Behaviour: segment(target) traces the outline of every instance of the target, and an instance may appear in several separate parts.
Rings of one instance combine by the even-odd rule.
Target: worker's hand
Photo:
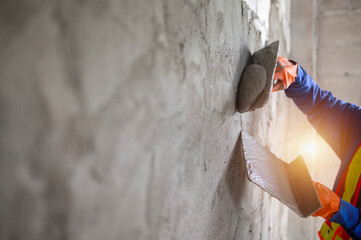
[[[317,191],[319,199],[320,199],[322,205],[321,209],[320,209],[313,214],[311,215],[314,217],[320,216],[327,220],[331,219],[339,210],[340,208],[340,198],[330,189],[318,182],[314,182],[314,185]]]
[[[296,77],[297,77],[297,63],[291,60],[289,60],[283,57],[278,57],[277,60],[277,65],[275,70],[274,79],[274,84],[272,89],[272,93],[273,92],[280,90],[286,89],[294,82]]]

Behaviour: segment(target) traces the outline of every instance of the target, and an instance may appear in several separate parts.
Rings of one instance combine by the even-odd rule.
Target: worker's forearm
[[[329,101],[336,100],[330,92],[324,92],[312,79],[303,68],[298,65],[297,76],[295,79],[294,83],[291,84],[289,88],[285,90],[287,97],[292,98],[295,103],[300,110],[305,114],[309,116],[314,109],[314,108],[323,103],[325,99]]]
[[[360,239],[361,237],[361,225],[360,210],[349,203],[341,199],[340,209],[339,212],[334,215],[330,220],[330,221],[341,224],[344,229],[355,239]]]

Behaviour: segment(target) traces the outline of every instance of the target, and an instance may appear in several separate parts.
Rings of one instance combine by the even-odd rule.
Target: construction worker
[[[332,148],[341,160],[341,164],[334,184],[333,191],[320,183],[314,183],[317,192],[322,205],[321,209],[313,214],[314,217],[318,216],[322,217],[326,220],[318,233],[320,239],[361,239],[361,193],[360,195],[361,180],[361,107],[340,100],[333,96],[331,92],[322,90],[302,68],[296,62],[280,57],[277,60],[277,65],[275,73],[275,83],[272,91],[276,91],[284,89],[287,97],[292,98],[294,102],[301,111],[306,114],[310,123]]]

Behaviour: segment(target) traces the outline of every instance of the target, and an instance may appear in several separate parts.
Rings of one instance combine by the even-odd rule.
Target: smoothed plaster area
[[[0,239],[104,239],[125,240],[148,239],[281,239],[287,238],[288,209],[247,180],[236,147],[241,129],[248,132],[281,157],[285,157],[285,137],[287,112],[284,94],[276,93],[264,108],[242,115],[236,112],[236,92],[240,76],[252,53],[272,41],[281,39],[280,54],[287,56],[287,25],[279,8],[286,1],[273,1],[266,6],[270,17],[269,24],[263,25],[265,17],[260,20],[244,1],[170,1],[166,0],[48,1],[1,1],[0,6],[0,133]]]

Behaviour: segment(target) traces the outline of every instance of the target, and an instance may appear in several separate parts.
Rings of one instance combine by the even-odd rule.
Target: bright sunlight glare
[[[302,149],[302,154],[305,155],[311,156],[315,156],[316,152],[316,145],[315,141],[308,141],[304,143]]]

